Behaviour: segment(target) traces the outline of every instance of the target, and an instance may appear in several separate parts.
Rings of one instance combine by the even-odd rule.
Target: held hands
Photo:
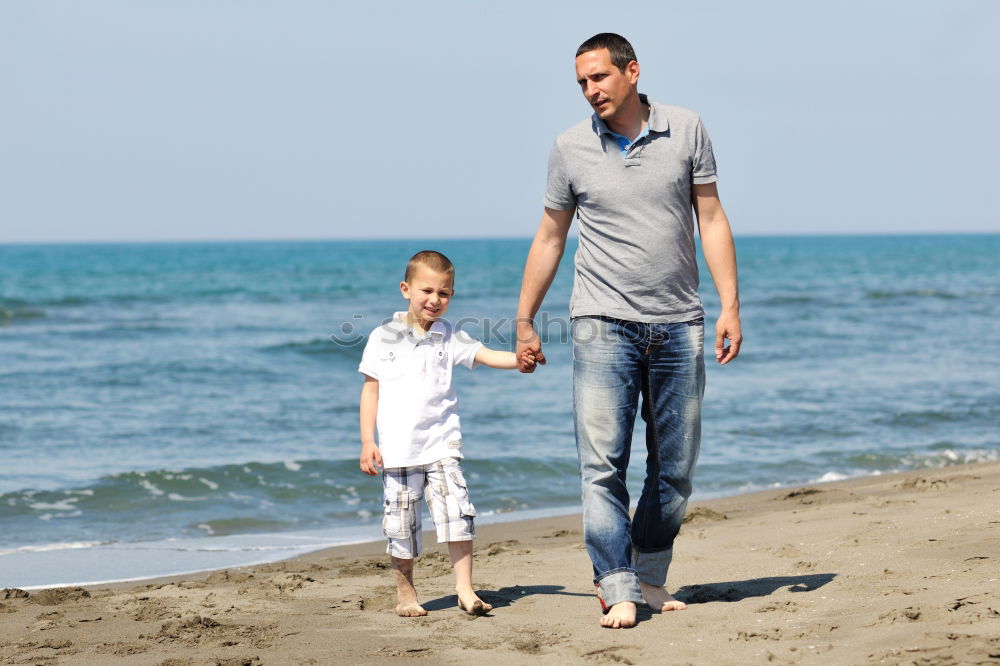
[[[363,443],[360,459],[360,468],[366,475],[374,476],[379,473],[379,469],[383,466],[383,462],[380,450],[378,446],[373,442],[368,443]]]
[[[517,368],[519,371],[529,373],[534,371],[537,362],[534,353],[528,349],[524,349],[517,357]]]
[[[522,373],[533,373],[538,364],[545,365],[547,360],[541,350],[541,342],[531,323],[526,321],[518,323],[517,330],[517,337],[516,352],[518,364],[518,370]]]
[[[715,356],[718,363],[724,365],[732,361],[738,356],[743,339],[738,313],[724,312],[720,316],[716,325]],[[731,343],[725,348],[724,343],[727,337]]]

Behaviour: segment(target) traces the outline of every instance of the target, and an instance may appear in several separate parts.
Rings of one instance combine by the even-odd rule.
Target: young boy
[[[488,349],[442,319],[454,293],[454,267],[450,260],[436,251],[422,251],[410,258],[400,290],[409,303],[407,311],[396,313],[392,321],[371,332],[358,371],[366,376],[360,399],[361,471],[373,476],[383,467],[384,512],[383,525],[397,585],[397,614],[408,618],[428,614],[419,604],[413,582],[413,558],[421,553],[421,516],[419,501],[424,496],[436,526],[438,542],[446,542],[456,577],[457,606],[473,616],[488,613],[493,607],[479,599],[472,586],[472,545],[475,513],[459,463],[462,453],[456,394],[451,384],[453,366],[461,364],[471,369],[479,364],[505,369],[517,368],[515,353]],[[535,358],[528,352],[522,362],[533,366]]]

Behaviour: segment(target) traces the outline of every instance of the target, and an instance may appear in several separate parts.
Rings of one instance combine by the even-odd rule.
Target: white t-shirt
[[[380,382],[377,418],[378,443],[383,459],[383,466],[389,468],[429,464],[448,457],[462,457],[460,423],[457,408],[458,400],[451,381],[453,367],[460,364],[470,368],[476,367],[475,356],[482,344],[442,319],[434,322],[425,337],[406,326],[404,312],[396,312],[391,322],[375,329],[370,335],[358,371]]]

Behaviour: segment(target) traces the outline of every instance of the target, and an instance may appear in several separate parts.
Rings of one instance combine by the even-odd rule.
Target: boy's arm
[[[379,449],[375,442],[375,431],[379,392],[379,382],[371,377],[366,375],[360,398],[360,430],[362,445],[360,460],[360,469],[366,474],[374,476],[378,474],[378,470],[382,465],[382,457]]]
[[[512,352],[493,350],[483,346],[478,349],[475,358],[475,362],[494,368],[503,369],[514,369],[518,368],[518,356]],[[534,367],[535,363],[534,356],[529,352],[523,353],[524,359],[524,366]]]

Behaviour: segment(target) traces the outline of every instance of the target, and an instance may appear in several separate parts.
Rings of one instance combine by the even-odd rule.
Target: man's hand
[[[372,476],[378,475],[379,471],[383,464],[383,462],[379,447],[373,442],[368,443],[363,443],[360,459],[360,469],[366,474]]]
[[[738,313],[728,312],[723,312],[718,319],[716,326],[715,355],[717,362],[722,365],[729,363],[738,356],[743,338],[740,321]],[[731,342],[728,347],[724,346],[726,338]]]
[[[541,350],[541,341],[533,326],[530,322],[519,322],[517,326],[517,336],[516,353],[518,361],[518,370],[523,373],[533,373],[538,364],[545,365],[547,360]]]

